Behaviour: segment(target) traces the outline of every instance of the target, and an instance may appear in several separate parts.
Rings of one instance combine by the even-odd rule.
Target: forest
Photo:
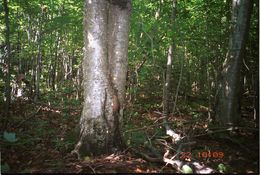
[[[0,146],[1,173],[179,173],[183,174],[242,173],[259,174],[259,0],[98,0],[0,0]]]

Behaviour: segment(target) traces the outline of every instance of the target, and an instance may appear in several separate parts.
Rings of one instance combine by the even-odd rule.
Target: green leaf
[[[219,164],[217,169],[218,169],[220,173],[223,173],[227,171],[227,167],[223,164],[221,164],[223,163]]]
[[[84,161],[89,162],[91,161],[91,158],[89,156],[85,156],[84,159]]]
[[[3,136],[5,140],[7,140],[9,142],[15,142],[18,140],[16,138],[16,134],[11,132],[12,133],[9,133],[5,131]]]
[[[193,173],[193,170],[191,169],[192,168],[187,165],[184,165],[181,170],[182,170],[182,173],[187,174]]]

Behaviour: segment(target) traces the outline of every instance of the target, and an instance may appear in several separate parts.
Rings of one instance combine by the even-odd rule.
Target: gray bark
[[[41,71],[40,73],[41,59],[41,45],[40,32],[39,30],[38,38],[39,36],[38,47],[37,45],[38,49],[37,49],[38,51],[36,59],[36,68],[35,83],[36,89],[35,93],[35,97],[34,100],[37,101],[39,99],[40,95],[40,79]]]
[[[5,78],[5,99],[6,97],[5,104],[5,116],[8,117],[9,115],[9,108],[11,100],[11,94],[10,77],[10,64],[11,60],[10,35],[10,28],[9,13],[8,2],[9,1],[5,0],[3,1],[3,5],[5,14],[5,28],[6,26],[5,35],[5,41],[7,53],[6,52],[5,64],[5,68],[6,68],[4,72]]]
[[[84,50],[83,71],[84,105],[80,122],[80,138],[73,152],[77,154],[79,158],[88,155],[96,155],[106,153],[110,153],[116,149],[121,148],[123,144],[120,133],[120,122],[122,122],[122,115],[119,115],[119,111],[122,111],[123,107],[125,91],[127,64],[128,33],[129,27],[130,1],[112,1],[86,0],[84,22],[85,26],[84,31],[84,38],[85,46]]]
[[[40,85],[41,69],[41,50],[42,34],[42,25],[43,13],[42,11],[40,18],[39,16],[38,23],[39,29],[37,31],[37,53],[36,62],[35,83],[35,92],[34,101],[38,101],[40,97]]]
[[[169,92],[171,79],[171,70],[173,58],[173,47],[171,44],[169,47],[167,60],[167,64],[164,83],[163,92],[163,113],[166,118],[168,118],[169,112],[170,112],[169,108],[170,96]]]
[[[173,131],[167,123],[168,117],[170,112],[169,108],[170,98],[169,90],[170,88],[172,64],[175,50],[175,42],[173,37],[171,43],[169,47],[167,61],[167,65],[164,79],[163,96],[163,114],[165,118],[164,119],[164,125],[166,130],[166,134],[171,136],[174,139],[172,140],[178,141],[180,138],[180,136]],[[174,29],[174,25],[176,17],[176,10],[177,0],[173,0],[172,17],[171,25]]]
[[[218,100],[216,108],[216,116],[218,121],[223,125],[235,125],[239,122],[240,116],[240,72],[243,56],[243,52],[245,45],[246,37],[248,32],[250,17],[250,13],[252,6],[251,0],[233,0],[232,9],[232,18],[231,31],[229,43],[229,50],[226,57],[221,74],[221,78],[219,86],[218,95]]]
[[[112,94],[117,96],[119,104],[120,104],[118,118],[119,126],[114,127],[119,127],[117,132],[120,132],[120,128],[122,128],[123,120],[123,114],[126,89],[127,68],[128,62],[127,58],[128,50],[128,35],[129,31],[130,11],[130,2],[124,1],[126,2],[124,11],[121,6],[117,5],[114,3],[110,4],[109,9],[109,13],[108,34],[107,32],[108,38],[108,59],[109,63],[108,67],[111,78],[111,82],[113,90],[117,92],[117,94]]]
[[[55,91],[56,89],[56,77],[58,57],[58,52],[60,45],[60,39],[58,31],[56,34],[55,49],[55,53],[53,63],[54,61],[53,65],[52,74],[52,90]]]
[[[169,91],[171,87],[171,80],[172,66],[173,58],[175,53],[174,53],[176,49],[175,48],[175,43],[174,38],[172,38],[171,43],[168,50],[168,54],[167,61],[166,70],[164,78],[163,96],[163,113],[166,118],[167,119],[170,112],[169,106],[170,100],[170,96]],[[173,28],[175,27],[174,25],[176,17],[176,12],[177,0],[173,0],[172,3],[172,8],[171,25],[169,25]]]

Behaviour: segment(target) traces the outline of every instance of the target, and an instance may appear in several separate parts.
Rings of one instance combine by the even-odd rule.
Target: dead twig
[[[183,163],[181,162],[183,161],[178,160],[174,160],[174,158],[180,153],[177,153],[170,159],[166,157],[169,155],[170,150],[168,149],[167,149],[163,157],[163,160],[166,164],[164,167],[168,165],[169,164],[170,164],[179,171],[181,171],[180,167],[181,167]]]
[[[160,144],[164,145],[164,146],[173,150],[176,151],[173,147],[169,146],[166,140],[162,139],[156,139],[156,141]]]
[[[144,159],[150,162],[157,163],[162,163],[163,161],[162,157],[152,157],[142,152],[135,150],[137,149],[132,148],[131,149],[135,154],[139,155]]]
[[[212,131],[213,128],[210,129],[212,130],[208,130],[207,133],[195,135],[190,138],[202,137],[201,136],[209,135],[217,133],[227,132],[236,130],[240,129],[243,130],[243,129],[247,130],[258,131],[258,129],[251,128],[239,127],[223,127],[217,130]]]
[[[89,165],[86,166],[89,167],[95,175],[96,171],[94,170],[99,167],[104,166],[102,165],[96,166],[95,168],[91,168],[93,167]]]
[[[211,127],[207,129],[214,130],[222,130],[220,129],[229,130],[248,130],[257,131],[258,133],[259,129],[258,128],[254,128],[250,127],[252,128],[248,127],[241,127],[235,126],[237,127]]]

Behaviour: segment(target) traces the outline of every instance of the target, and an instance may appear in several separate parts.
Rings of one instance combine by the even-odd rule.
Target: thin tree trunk
[[[76,99],[80,99],[82,96],[82,76],[83,78],[82,73],[82,65],[81,63],[78,69],[77,68],[76,79],[75,77],[76,81],[76,86],[77,88],[76,87],[77,92]]]
[[[21,41],[20,43],[21,39],[21,36],[20,31],[17,31],[17,48],[16,46],[17,50],[16,51],[19,62],[18,69],[18,73],[25,73],[24,66],[23,68],[24,63],[22,58],[20,57],[21,49]]]
[[[52,90],[55,91],[56,89],[56,72],[57,66],[58,56],[59,42],[60,44],[59,39],[59,33],[56,34],[55,50],[55,54],[53,62],[54,62],[52,74]]]
[[[252,5],[251,0],[233,0],[232,22],[230,38],[229,43],[229,50],[226,57],[221,75],[221,80],[219,88],[216,116],[219,122],[223,125],[236,125],[241,117],[240,110],[240,72],[243,56],[243,52],[248,31],[249,27],[250,15]]]
[[[3,3],[5,15],[5,25],[6,29],[5,34],[5,41],[7,52],[5,62],[6,66],[5,73],[5,89],[6,87],[5,94],[5,116],[8,117],[9,117],[9,108],[11,101],[11,94],[10,77],[10,65],[11,60],[10,41],[10,29],[9,12],[8,2],[7,0],[3,0]]]
[[[170,112],[169,106],[170,100],[170,93],[169,91],[171,87],[171,82],[172,64],[175,52],[175,43],[174,38],[172,38],[171,43],[168,50],[168,54],[167,61],[166,70],[164,78],[163,96],[163,114],[165,117],[165,124],[167,121],[167,119]],[[173,0],[172,3],[172,14],[171,25],[169,25],[173,28],[175,27],[174,25],[176,18],[176,12],[177,0]]]
[[[168,119],[168,116],[170,112],[169,107],[170,98],[169,89],[172,87],[170,86],[171,80],[171,75],[173,56],[173,47],[171,44],[169,47],[167,60],[167,64],[164,81],[166,82],[164,82],[163,93],[163,113],[166,119],[167,117]]]
[[[205,81],[206,83],[207,77],[207,67],[208,69],[207,62],[207,58],[205,57],[201,57],[200,62],[200,68],[199,83],[199,95],[200,93],[203,97],[207,94],[205,94],[206,86]]]
[[[73,76],[73,66],[74,54],[74,50],[71,55],[69,57],[69,70],[68,79],[71,80],[72,80]]]
[[[37,50],[38,50],[36,62],[36,68],[35,83],[36,86],[35,99],[33,100],[37,101],[40,97],[40,86],[39,88],[40,84],[40,72],[41,56],[41,42],[40,40],[42,39],[39,39],[38,43],[38,47]],[[38,37],[40,37],[40,34],[38,34]]]
[[[39,100],[40,96],[40,84],[41,68],[41,48],[42,32],[41,34],[42,26],[42,18],[43,14],[41,14],[41,15],[38,20],[39,20],[38,22],[39,28],[37,32],[37,39],[38,43],[37,48],[38,52],[37,53],[36,62],[35,83],[35,88],[36,88],[34,100],[36,101]]]
[[[167,64],[166,71],[164,81],[165,79],[163,90],[163,114],[165,118],[164,119],[164,125],[166,130],[166,134],[172,136],[174,140],[178,141],[179,140],[179,136],[173,131],[167,123],[167,120],[170,112],[169,108],[170,98],[170,94],[169,90],[171,86],[170,86],[171,81],[172,65],[173,58],[175,53],[174,53],[176,49],[175,48],[175,42],[173,37],[168,51]],[[175,27],[174,26],[174,25],[176,17],[176,10],[177,0],[173,0],[172,15],[172,22],[171,26]]]
[[[254,102],[254,118],[256,125],[257,128],[259,128],[259,70],[257,70],[257,76],[255,77],[254,90],[256,92]]]
[[[175,98],[174,100],[172,113],[173,113],[174,115],[175,111],[177,105],[177,101],[179,94],[178,96],[179,92],[180,86],[182,79],[183,73],[184,61],[187,57],[186,46],[184,48],[184,57],[181,61],[181,63],[180,68],[181,66],[180,74],[177,87],[176,90]]]

